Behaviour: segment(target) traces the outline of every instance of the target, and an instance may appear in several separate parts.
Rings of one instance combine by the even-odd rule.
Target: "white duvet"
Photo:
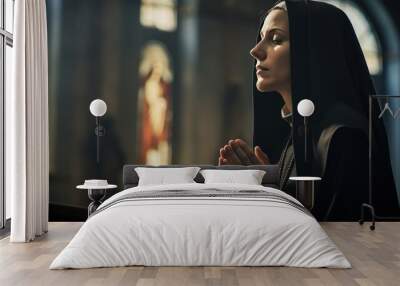
[[[351,268],[350,263],[327,235],[316,220],[311,216],[290,205],[260,199],[232,198],[157,198],[134,201],[128,201],[112,204],[117,199],[131,192],[142,192],[152,190],[201,190],[205,187],[231,191],[244,189],[259,190],[284,196],[298,203],[294,198],[276,189],[262,186],[230,184],[194,184],[183,184],[137,187],[125,190],[106,200],[99,208],[108,207],[88,219],[71,241],[50,265],[50,269],[103,267],[135,265],[156,266],[281,266]]]

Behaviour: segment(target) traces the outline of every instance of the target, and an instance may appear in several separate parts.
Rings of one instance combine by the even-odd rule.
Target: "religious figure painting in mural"
[[[139,108],[139,158],[139,162],[143,164],[156,165],[167,164],[171,164],[171,125],[172,119],[171,96],[171,86],[173,78],[173,74],[170,65],[170,61],[168,53],[165,47],[161,43],[151,42],[143,48],[139,69],[140,83],[138,106]]]

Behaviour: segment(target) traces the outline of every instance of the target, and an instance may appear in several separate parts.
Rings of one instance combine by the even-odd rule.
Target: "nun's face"
[[[256,86],[259,91],[264,92],[270,91],[285,92],[290,91],[290,53],[289,30],[288,16],[286,11],[279,9],[272,10],[267,16],[260,32],[261,39],[249,53],[256,59],[256,67],[257,81]]]

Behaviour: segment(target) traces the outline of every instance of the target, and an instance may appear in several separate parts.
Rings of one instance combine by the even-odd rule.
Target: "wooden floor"
[[[129,267],[76,270],[48,270],[49,264],[79,229],[82,223],[70,222],[68,223],[50,223],[49,233],[31,243],[10,244],[8,237],[0,241],[0,286],[35,285],[69,286],[82,285],[138,285],[142,286],[165,285],[169,286],[188,285],[247,285],[251,286],[272,285],[377,285],[400,285],[400,222],[379,222],[375,231],[370,231],[368,225],[360,226],[356,223],[322,223],[323,227],[344,253],[352,264],[353,268],[348,270],[338,269],[314,269],[279,267]]]

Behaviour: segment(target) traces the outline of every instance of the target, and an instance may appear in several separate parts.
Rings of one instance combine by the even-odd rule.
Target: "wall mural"
[[[139,66],[140,86],[138,99],[139,117],[138,123],[139,154],[139,163],[152,165],[171,164],[171,124],[172,118],[171,91],[171,87],[173,79],[173,73],[171,69],[169,54],[167,50],[161,43],[155,42],[150,42],[143,48]]]
[[[60,1],[60,5],[48,0],[49,54],[50,194],[50,220],[69,221],[87,219],[88,193],[75,189],[87,179],[105,179],[122,189],[122,168],[124,164],[217,164],[219,148],[231,138],[242,138],[252,146],[253,131],[252,76],[253,67],[249,51],[254,44],[254,37],[258,22],[256,3],[242,14],[239,2],[234,5],[216,5],[208,1],[183,1],[177,10],[177,1],[168,0],[114,1],[101,0],[93,1]],[[95,121],[89,110],[90,102],[97,97],[103,99],[109,108],[102,122],[108,133],[102,138],[101,163],[96,163]],[[281,98],[277,98],[277,123],[272,132],[262,132],[268,140],[286,136],[288,125],[280,118]],[[265,148],[273,162],[277,162],[284,143],[277,145],[272,140],[271,148]],[[381,82],[380,94],[386,92],[386,64],[383,71],[374,76]],[[169,13],[172,24],[163,24],[159,21],[161,10]],[[374,56],[379,56],[383,47],[378,41],[378,45],[368,46],[368,50],[379,52]],[[396,105],[390,102],[390,109],[397,110]],[[263,116],[267,111],[263,108],[259,108]],[[360,40],[361,45],[371,40]],[[265,119],[259,121],[264,127]],[[239,22],[236,15],[242,15]],[[369,34],[361,29],[363,35]],[[263,8],[268,4],[260,3]]]

